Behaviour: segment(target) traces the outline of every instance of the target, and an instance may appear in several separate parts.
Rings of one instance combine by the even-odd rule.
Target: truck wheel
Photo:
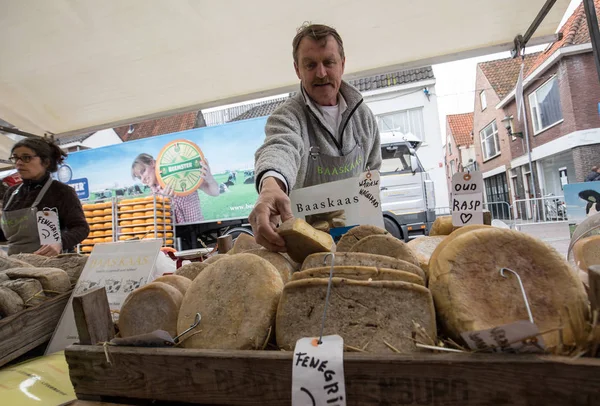
[[[236,227],[229,230],[222,235],[231,235],[234,242],[236,238],[241,234],[247,234],[253,237],[253,235],[252,231],[246,228],[242,227]]]
[[[386,231],[387,231],[393,236],[401,240],[403,240],[402,232],[401,232],[400,228],[395,221],[387,217],[384,217],[384,223]]]

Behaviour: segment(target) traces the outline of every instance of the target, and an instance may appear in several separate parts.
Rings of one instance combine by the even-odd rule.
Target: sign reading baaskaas
[[[340,229],[365,224],[373,225],[384,228],[380,197],[380,176],[378,171],[363,172],[359,177],[342,180],[295,190],[290,195],[294,217],[303,218],[314,227],[323,231],[330,232],[334,229]]]

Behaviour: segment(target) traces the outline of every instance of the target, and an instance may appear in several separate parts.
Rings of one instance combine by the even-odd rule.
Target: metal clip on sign
[[[500,275],[505,278],[509,278],[507,277],[509,276],[505,275],[505,271],[510,272],[516,276],[521,290],[527,311],[529,319],[529,321],[533,324],[535,324],[534,321],[530,307],[530,305],[521,279],[517,272],[507,268],[501,268],[500,271]]]
[[[324,329],[327,312],[328,304],[329,304],[333,273],[334,269],[335,259],[335,254],[332,252],[325,255],[323,264],[326,265],[327,263],[327,258],[331,256],[331,263],[329,279],[327,290],[326,298],[323,315],[322,320],[322,324],[318,342],[317,343],[318,345],[322,344],[322,340]]]
[[[176,343],[179,343],[179,339],[186,334],[198,326],[201,320],[201,315],[200,313],[196,313],[195,319],[193,324],[187,329],[180,334],[175,337],[174,337],[173,341]]]

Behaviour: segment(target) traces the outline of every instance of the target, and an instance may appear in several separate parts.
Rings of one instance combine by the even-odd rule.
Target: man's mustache
[[[327,78],[319,80],[317,80],[313,81],[312,84],[315,85],[324,85],[331,84],[330,80]]]

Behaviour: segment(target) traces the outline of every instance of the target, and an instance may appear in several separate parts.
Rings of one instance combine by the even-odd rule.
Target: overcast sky
[[[445,120],[446,115],[472,112],[474,108],[475,76],[477,63],[492,60],[510,57],[510,52],[495,54],[432,66],[436,79],[436,93],[438,97],[438,105],[442,139],[445,140],[445,133],[446,131]],[[581,2],[581,0],[572,0],[566,12],[561,25],[565,22]],[[547,46],[540,46],[529,49],[527,53],[537,52],[544,49]]]

